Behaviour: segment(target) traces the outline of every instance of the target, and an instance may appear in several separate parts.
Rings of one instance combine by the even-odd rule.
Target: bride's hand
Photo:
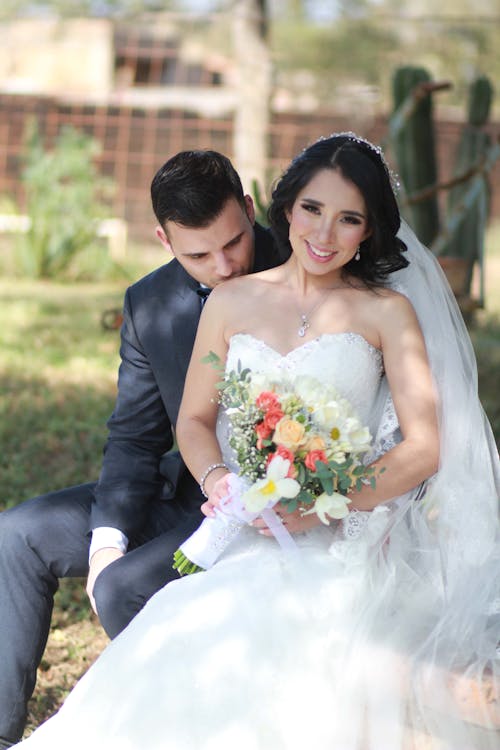
[[[298,510],[291,512],[287,511],[285,504],[278,503],[273,509],[275,513],[279,516],[283,524],[291,534],[301,533],[309,530],[319,525],[321,521],[315,513],[305,516]],[[252,526],[258,529],[261,534],[268,536],[274,536],[263,519],[259,517],[252,522]]]
[[[228,479],[230,474],[226,469],[226,473],[215,481],[209,492],[209,497],[201,506],[201,510],[204,515],[208,517],[214,517],[215,513],[214,508],[218,508],[222,499],[226,497],[229,493]]]

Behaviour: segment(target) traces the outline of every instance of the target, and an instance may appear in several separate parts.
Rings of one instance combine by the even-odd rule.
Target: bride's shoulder
[[[382,287],[375,290],[370,290],[368,296],[374,306],[378,306],[385,309],[394,311],[408,309],[413,309],[411,304],[407,297],[402,293],[393,289]]]
[[[420,327],[413,305],[405,295],[392,289],[383,289],[371,296],[372,309],[368,304],[365,310],[370,319],[374,321],[381,341],[386,345],[388,341],[400,340],[404,332],[417,332]]]
[[[262,294],[263,290],[267,288],[270,280],[263,274],[258,273],[236,277],[218,284],[210,296],[222,301],[233,301],[235,298],[240,300],[252,296]]]
[[[414,309],[411,303],[405,295],[397,291],[386,288],[379,288],[364,295],[363,304],[364,313],[373,321],[377,321],[379,329],[388,325],[391,327],[396,323],[399,325],[413,324],[416,319]]]

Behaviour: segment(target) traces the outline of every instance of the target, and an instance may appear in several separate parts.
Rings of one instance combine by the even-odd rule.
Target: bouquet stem
[[[182,576],[204,571],[204,568],[201,567],[187,558],[180,548],[175,551],[173,556],[174,558],[173,568]]]

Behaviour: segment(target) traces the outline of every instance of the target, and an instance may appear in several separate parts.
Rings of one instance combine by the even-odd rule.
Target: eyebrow
[[[304,197],[301,200],[317,207],[324,207],[324,203],[311,198]],[[341,213],[356,216],[364,219],[366,217],[363,213],[353,210],[346,209],[339,212]]]
[[[226,249],[237,243],[245,233],[242,231],[236,235],[223,245],[222,249]],[[209,252],[206,250],[190,250],[181,254],[185,257],[189,257],[197,255],[205,255]]]
[[[223,247],[223,249],[227,248],[235,244],[240,240],[244,233],[245,232],[241,231],[226,243]]]

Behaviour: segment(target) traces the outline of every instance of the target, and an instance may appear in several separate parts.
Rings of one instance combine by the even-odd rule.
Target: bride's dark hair
[[[361,192],[366,206],[371,235],[360,244],[360,261],[352,260],[342,269],[351,276],[359,278],[369,285],[383,285],[388,274],[408,266],[408,262],[402,253],[406,250],[406,246],[397,236],[401,221],[399,210],[391,183],[391,176],[380,149],[351,133],[342,133],[322,138],[307,148],[294,159],[276,184],[268,212],[269,223],[280,252],[285,257],[289,256],[291,249],[289,238],[289,224],[286,215],[292,208],[298,194],[318,172],[324,169],[338,170],[344,178],[351,181]]]

